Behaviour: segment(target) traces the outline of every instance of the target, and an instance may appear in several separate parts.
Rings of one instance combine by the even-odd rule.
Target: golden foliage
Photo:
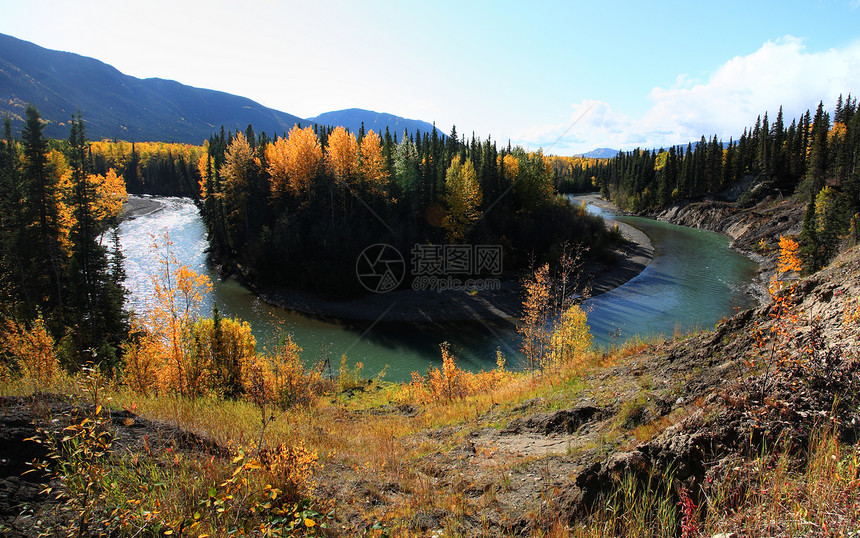
[[[129,386],[134,392],[148,396],[158,391],[158,371],[167,361],[166,351],[158,335],[148,331],[147,326],[138,316],[132,316],[130,322],[130,338],[122,343],[122,356],[124,365],[122,371],[122,382]]]
[[[504,175],[507,180],[512,183],[516,180],[519,173],[520,164],[518,159],[513,154],[507,153],[504,157],[500,156],[498,158],[500,166],[504,166]]]
[[[198,182],[201,197],[206,198],[210,194],[207,190],[207,181],[211,168],[211,158],[208,153],[200,155],[197,161],[197,167],[200,178]]]
[[[265,148],[265,155],[268,166],[267,170],[270,180],[270,190],[273,196],[277,198],[283,195],[287,190],[288,183],[287,160],[287,139],[280,138],[275,141],[268,143]]]
[[[847,133],[847,127],[844,123],[835,121],[828,133],[828,144],[839,143],[845,140]]]
[[[291,336],[287,336],[286,341],[278,346],[273,356],[258,355],[251,363],[245,378],[245,391],[256,405],[262,409],[273,405],[284,410],[292,407],[311,404],[314,400],[322,381],[320,374],[315,370],[307,371],[300,360],[301,348],[293,341]]]
[[[446,232],[450,242],[458,242],[464,239],[470,225],[477,220],[480,215],[479,207],[482,201],[482,193],[476,173],[471,161],[467,159],[465,165],[461,163],[459,157],[455,157],[447,171],[445,184],[446,188],[445,200],[447,207],[447,213],[443,220],[442,225]]]
[[[294,444],[279,443],[274,449],[262,450],[260,456],[260,461],[267,472],[269,481],[282,492],[287,502],[295,502],[310,495],[314,488],[313,474],[320,466],[317,453],[307,448],[303,441],[299,440]]]
[[[205,386],[212,389],[218,395],[235,397],[241,392],[244,384],[243,377],[248,370],[250,364],[256,354],[256,340],[252,334],[250,324],[237,319],[223,318],[202,319],[192,325],[186,338],[189,351],[202,366],[205,372]]]
[[[319,171],[323,161],[322,149],[318,137],[311,127],[301,129],[295,125],[290,131],[287,139],[280,138],[274,143],[270,143],[266,148],[266,157],[269,164],[268,169],[271,180],[270,187],[273,195],[277,197],[288,191],[297,196],[309,192],[313,182]]]
[[[551,309],[552,296],[551,291],[552,283],[548,264],[544,264],[534,272],[533,277],[524,281],[524,289],[526,297],[523,303],[522,323],[517,329],[523,338],[521,350],[526,360],[528,370],[535,370],[543,365],[550,343],[551,336],[548,326]]]
[[[348,184],[351,180],[357,176],[360,168],[360,150],[358,144],[354,135],[341,126],[337,126],[329,136],[326,151],[326,165],[330,174],[334,177],[336,181]]]
[[[23,324],[7,321],[2,325],[4,334],[0,334],[0,349],[11,356],[18,359],[24,376],[34,383],[36,392],[40,392],[42,388],[48,387],[59,367],[53,339],[46,329],[43,319],[40,315],[34,320],[31,328],[27,329]]]
[[[468,372],[457,367],[454,354],[450,351],[449,343],[445,342],[440,345],[442,357],[442,368],[429,367],[426,378],[416,372],[412,372],[412,382],[404,388],[403,399],[421,403],[437,403],[448,402],[491,391],[503,385],[512,379],[512,374],[504,368],[505,363],[503,355],[497,352],[497,368],[488,372],[483,370],[478,373]]]
[[[369,190],[377,194],[384,194],[386,184],[388,180],[387,164],[383,155],[381,138],[373,130],[369,130],[362,140],[360,147],[361,158],[360,169],[360,174],[362,179]]]
[[[558,368],[574,364],[580,361],[590,349],[592,345],[592,339],[587,322],[587,314],[577,305],[572,305],[562,313],[561,317],[555,326],[550,338],[549,352],[543,368]]]
[[[54,176],[52,180],[56,185],[54,192],[54,199],[47,202],[52,203],[56,210],[58,237],[63,253],[67,256],[71,256],[72,249],[71,230],[75,227],[76,223],[73,206],[69,202],[73,197],[74,188],[71,179],[72,174],[65,155],[56,149],[48,151],[47,159],[49,164],[50,173]]]
[[[181,159],[188,163],[199,162],[200,156],[207,154],[208,142],[203,145],[196,145],[177,143],[155,142],[134,142],[134,149],[140,165],[145,166],[150,160],[161,160],[169,156],[175,159]],[[131,161],[132,155],[132,143],[123,141],[114,141],[104,140],[96,142],[90,142],[89,146],[92,154],[102,157],[108,166],[124,170]]]
[[[221,177],[223,178],[225,191],[229,197],[236,196],[244,196],[247,189],[249,176],[255,163],[258,164],[253,150],[244,134],[238,132],[227,148],[224,158],[224,163],[220,169]]]
[[[799,273],[802,269],[802,262],[798,254],[798,250],[799,246],[797,242],[789,238],[780,236],[779,241],[780,252],[777,271],[780,273]]]
[[[110,168],[105,176],[90,174],[86,179],[95,195],[92,211],[93,218],[97,222],[102,222],[109,219],[118,217],[128,196],[124,179],[118,176],[113,168]]]
[[[138,318],[133,327],[132,334],[140,332],[137,342],[125,346],[126,375],[131,383],[144,393],[154,386],[162,391],[194,396],[200,394],[205,386],[205,363],[188,351],[185,341],[186,334],[196,319],[197,311],[205,293],[210,292],[212,285],[207,276],[199,274],[184,265],[179,264],[171,249],[173,244],[166,231],[160,239],[153,238],[152,249],[159,263],[158,273],[153,276],[154,297],[145,316]],[[153,373],[157,379],[151,379]]]

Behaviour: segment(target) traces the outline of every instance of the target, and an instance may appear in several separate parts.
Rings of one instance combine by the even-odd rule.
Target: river
[[[206,264],[206,231],[198,210],[190,200],[179,198],[159,198],[164,204],[163,210],[123,221],[119,228],[120,243],[125,257],[130,306],[138,312],[144,311],[152,289],[151,275],[157,270],[151,247],[152,235],[169,231],[174,253],[181,262],[202,273],[208,274],[213,282],[213,291],[204,300],[200,313],[208,316],[215,302],[223,315],[248,320],[261,349],[275,344],[279,335],[290,334],[303,349],[303,358],[310,364],[328,358],[335,370],[343,354],[347,355],[350,364],[362,361],[365,375],[373,375],[387,366],[385,380],[408,381],[413,370],[424,373],[430,364],[440,365],[439,343],[447,340],[455,351],[460,366],[474,371],[495,367],[496,349],[501,349],[513,368],[519,364],[518,340],[513,322],[406,323],[402,322],[346,322],[309,316],[266,304],[235,280],[221,280]],[[711,328],[721,318],[756,303],[746,290],[756,273],[756,263],[728,248],[729,240],[722,235],[633,217],[616,217],[590,205],[589,210],[633,225],[648,234],[655,249],[654,259],[642,273],[624,285],[586,301],[589,323],[597,345],[620,343],[635,335],[670,334],[698,328]]]

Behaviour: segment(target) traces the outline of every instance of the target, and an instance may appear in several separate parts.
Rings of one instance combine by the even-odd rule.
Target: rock
[[[512,421],[501,433],[505,434],[540,433],[545,435],[558,434],[570,434],[575,432],[584,424],[598,417],[601,409],[590,405],[582,405],[568,410],[563,410],[552,413],[543,413],[534,415],[527,418],[519,418]]]

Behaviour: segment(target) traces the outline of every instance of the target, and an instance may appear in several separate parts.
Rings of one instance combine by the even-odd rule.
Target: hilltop
[[[306,121],[322,125],[335,126],[342,126],[348,129],[353,133],[358,133],[363,125],[366,132],[372,130],[379,134],[384,134],[387,128],[391,136],[401,137],[405,129],[414,134],[418,131],[425,133],[432,132],[435,127],[433,124],[424,121],[404,118],[390,114],[355,108],[329,112],[307,119]]]

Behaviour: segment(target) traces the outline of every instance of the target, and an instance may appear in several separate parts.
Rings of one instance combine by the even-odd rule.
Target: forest
[[[349,296],[361,291],[352,275],[360,251],[374,243],[387,243],[408,254],[415,245],[464,243],[502,246],[504,269],[517,277],[524,270],[560,256],[564,243],[589,246],[591,255],[606,255],[604,249],[618,238],[600,221],[556,194],[558,165],[541,153],[508,147],[500,150],[494,141],[458,136],[455,127],[447,138],[437,132],[404,134],[399,138],[360,129],[356,135],[341,127],[294,127],[286,136],[271,138],[249,126],[245,133],[219,133],[208,140],[206,154],[198,161],[204,215],[214,257],[254,283],[298,287],[336,296]]]
[[[703,136],[698,143],[655,150],[640,149],[619,153],[615,158],[577,164],[558,188],[564,192],[578,192],[590,182],[599,185],[601,192],[621,208],[637,213],[654,212],[685,201],[707,198],[737,202],[742,207],[749,207],[769,196],[798,196],[807,206],[800,243],[805,269],[808,273],[818,270],[836,253],[840,236],[848,234],[856,242],[858,231],[856,214],[860,207],[860,168],[856,165],[860,154],[860,120],[856,99],[849,96],[845,99],[839,95],[832,117],[821,101],[813,115],[808,111],[787,126],[781,107],[772,123],[767,113],[757,118],[754,126],[746,129],[738,140],[723,141]]]
[[[128,322],[125,304],[123,257],[114,240],[110,238],[127,195],[124,180],[111,168],[100,174],[94,173],[84,123],[79,115],[71,117],[69,139],[49,140],[42,135],[43,124],[37,110],[32,106],[27,109],[26,121],[19,140],[13,137],[9,117],[4,121],[4,136],[0,151],[0,302],[0,321],[3,325],[3,340],[19,337],[20,343],[37,348],[49,340],[57,342],[60,361],[66,368],[97,360],[110,369],[118,365],[120,344],[127,338]]]

